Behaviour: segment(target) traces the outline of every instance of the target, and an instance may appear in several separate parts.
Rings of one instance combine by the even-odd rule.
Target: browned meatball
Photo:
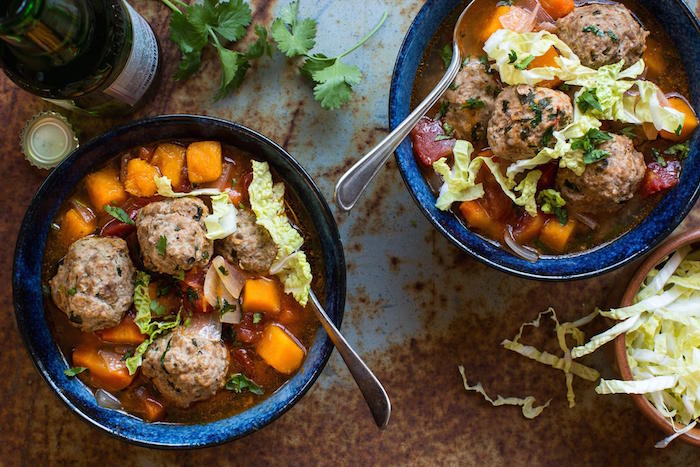
[[[582,64],[595,69],[624,60],[624,68],[631,66],[641,59],[646,47],[645,42],[649,32],[643,29],[626,7],[620,4],[591,4],[576,8],[566,16],[557,21],[557,34],[572,50],[580,59]]]
[[[57,273],[50,281],[51,294],[56,305],[68,316],[71,323],[86,333],[116,326],[133,303],[135,269],[130,259],[127,244],[123,239],[108,237],[85,237],[73,243],[70,247],[64,261],[59,267]]]
[[[268,231],[262,226],[256,224],[256,218],[254,212],[241,210],[238,214],[236,231],[231,235],[216,243],[216,249],[226,260],[234,264],[238,263],[243,270],[264,274],[268,272],[277,254],[277,248]]]
[[[612,139],[599,146],[603,150],[608,151],[609,156],[596,163],[588,165],[582,175],[578,176],[568,169],[560,169],[557,176],[556,183],[559,190],[567,202],[567,206],[578,212],[593,213],[608,213],[616,211],[626,201],[632,198],[643,179],[646,167],[643,155],[634,148],[632,140],[624,136],[614,135]]]
[[[189,331],[185,328],[179,327],[169,334],[159,337],[150,345],[143,358],[142,371],[145,376],[151,379],[154,385],[165,398],[179,407],[186,408],[193,402],[208,399],[224,386],[229,364],[229,353],[221,341],[210,340]]]
[[[188,197],[186,198],[172,199],[151,203],[140,210],[136,219],[137,235],[145,267],[153,271],[174,275],[180,271],[186,271],[196,266],[206,265],[211,257],[213,250],[213,242],[206,238],[206,231],[204,219],[210,212],[207,207],[200,199]]]
[[[444,121],[455,130],[455,137],[463,139],[467,139],[475,143],[479,140],[485,141],[487,124],[493,112],[495,97],[501,92],[501,87],[493,74],[489,74],[484,66],[479,61],[473,60],[465,64],[457,75],[452,86],[445,94],[445,100],[448,106]]]
[[[520,85],[505,88],[497,97],[493,114],[488,124],[488,142],[495,156],[511,161],[531,158],[543,148],[554,144],[553,131],[561,129],[572,120],[573,110],[571,100],[565,93],[547,88],[524,85]]]

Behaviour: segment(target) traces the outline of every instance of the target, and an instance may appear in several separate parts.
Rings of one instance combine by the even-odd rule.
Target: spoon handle
[[[412,113],[387,136],[349,169],[338,181],[335,188],[334,198],[337,205],[342,211],[348,211],[352,209],[361,195],[386,161],[415,126],[421,117],[425,115],[445,92],[454,80],[461,67],[461,59],[458,45],[454,42],[452,60],[444,76],[424,100],[416,107]]]
[[[380,382],[364,362],[351,347],[332,322],[319,302],[312,290],[310,296],[312,304],[318,318],[347,366],[371,411],[376,424],[380,429],[384,429],[388,423],[391,411],[391,404],[388,395]]]

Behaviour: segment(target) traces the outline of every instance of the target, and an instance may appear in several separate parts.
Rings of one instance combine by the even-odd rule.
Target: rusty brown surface
[[[242,440],[218,447],[188,452],[167,452],[136,447],[112,438],[80,421],[58,400],[35,370],[21,341],[12,313],[10,276],[13,246],[23,213],[46,173],[28,166],[18,150],[18,135],[26,119],[49,105],[19,90],[0,76],[0,116],[6,136],[0,141],[0,208],[3,213],[0,228],[5,250],[0,260],[1,302],[6,318],[0,329],[0,369],[0,465],[92,464],[117,465],[343,464],[578,465],[645,465],[692,464],[698,452],[679,443],[663,451],[652,448],[662,434],[653,429],[625,396],[596,396],[593,383],[575,380],[577,407],[567,409],[563,374],[502,349],[499,342],[514,335],[520,323],[533,319],[539,310],[555,305],[562,320],[575,319],[600,304],[615,303],[634,265],[597,279],[565,284],[540,284],[510,277],[492,270],[459,252],[431,228],[411,201],[392,162],[379,176],[374,187],[351,215],[336,215],[343,233],[348,263],[349,297],[344,330],[386,386],[395,409],[387,431],[377,431],[359,393],[336,353],[315,386],[292,410],[266,428]],[[310,98],[310,91],[291,66],[280,66],[279,80],[292,83],[272,91],[259,81],[249,78],[239,95],[219,104],[209,99],[219,80],[215,63],[207,59],[204,73],[184,85],[171,80],[178,53],[167,41],[167,10],[159,2],[142,0],[132,2],[154,26],[164,47],[165,67],[156,99],[133,117],[180,112],[208,114],[233,119],[264,132],[298,156],[330,199],[332,184],[349,164],[385,134],[385,113],[390,69],[401,38],[380,41],[384,63],[346,110],[351,119],[320,111]],[[471,382],[481,381],[490,394],[521,396],[533,394],[540,402],[552,398],[551,406],[536,420],[526,421],[516,407],[491,408],[479,395],[465,392],[456,366],[465,365]],[[395,19],[389,30],[404,31],[421,3],[397,0],[384,2]],[[83,140],[119,122],[71,116]],[[601,352],[583,361],[614,377],[612,352]],[[525,341],[555,350],[550,327],[527,336]],[[256,1],[256,20],[269,22],[276,8],[274,1]],[[308,139],[323,136],[323,127],[335,133],[334,144],[321,150]],[[270,92],[280,93],[272,110],[252,104]],[[700,225],[698,207],[685,225]],[[337,145],[340,136],[350,143],[345,146]]]

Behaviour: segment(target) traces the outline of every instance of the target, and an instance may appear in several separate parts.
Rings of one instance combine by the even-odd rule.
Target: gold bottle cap
[[[34,166],[43,169],[49,169],[56,166],[78,147],[79,143],[71,125],[63,115],[52,111],[46,111],[38,114],[29,120],[22,132],[20,144],[26,159]]]

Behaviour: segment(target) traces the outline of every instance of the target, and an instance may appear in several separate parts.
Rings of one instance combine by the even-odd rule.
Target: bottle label
[[[155,78],[157,71],[159,59],[159,50],[155,36],[149,24],[126,2],[122,2],[131,20],[133,35],[133,42],[131,51],[125,67],[113,83],[102,92],[108,95],[133,106],[143,97]]]

